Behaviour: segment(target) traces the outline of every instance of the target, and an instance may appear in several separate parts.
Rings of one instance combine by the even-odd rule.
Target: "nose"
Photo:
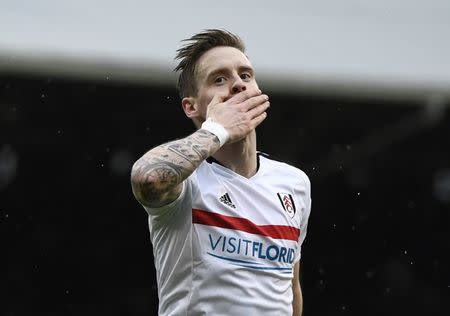
[[[231,86],[232,94],[236,94],[246,90],[246,84],[239,76],[233,83],[232,88]]]

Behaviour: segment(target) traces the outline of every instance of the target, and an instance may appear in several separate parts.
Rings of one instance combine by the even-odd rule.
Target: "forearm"
[[[131,175],[131,179],[133,191],[137,199],[142,203],[146,205],[155,207],[170,201],[176,197],[183,181],[198,167],[200,163],[219,149],[219,142],[217,137],[213,134],[207,131],[201,129],[185,138],[177,140],[155,147],[142,156],[133,166]]]
[[[293,316],[301,316],[303,311],[303,300],[301,288],[299,284],[298,285],[298,286],[293,288]]]

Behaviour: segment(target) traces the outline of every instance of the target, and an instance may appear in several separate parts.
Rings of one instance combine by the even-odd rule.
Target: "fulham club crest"
[[[293,218],[295,214],[296,210],[293,198],[292,198],[291,194],[285,193],[277,193],[279,199],[284,209],[288,214],[291,218]]]

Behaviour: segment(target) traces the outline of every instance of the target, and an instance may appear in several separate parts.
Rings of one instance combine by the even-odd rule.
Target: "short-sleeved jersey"
[[[309,178],[301,170],[258,154],[259,169],[253,177],[245,178],[216,162],[203,162],[189,178],[184,181],[182,192],[174,202],[157,209],[148,208],[150,236],[153,248],[157,278],[159,302],[159,315],[292,315],[292,289],[293,267],[300,258],[301,246],[305,236],[311,206]]]

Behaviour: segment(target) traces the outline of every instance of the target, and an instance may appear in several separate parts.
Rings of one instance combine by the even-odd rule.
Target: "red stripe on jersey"
[[[237,230],[269,237],[276,239],[282,239],[298,241],[300,230],[294,227],[285,225],[257,225],[245,218],[235,217],[219,214],[198,209],[192,209],[192,222],[194,223]]]

